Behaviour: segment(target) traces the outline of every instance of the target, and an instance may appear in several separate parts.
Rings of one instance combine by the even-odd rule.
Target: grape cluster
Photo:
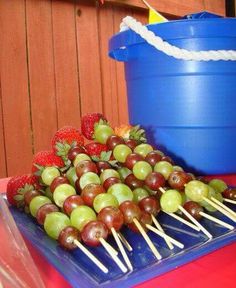
[[[89,246],[97,246],[101,243],[100,239],[107,239],[112,229],[118,231],[125,225],[135,232],[139,231],[133,220],[138,220],[145,230],[147,224],[151,225],[154,217],[162,210],[168,213],[178,212],[180,206],[184,207],[195,219],[199,220],[203,208],[211,212],[216,210],[205,199],[209,197],[214,197],[222,202],[224,198],[236,199],[236,190],[228,188],[226,184],[221,180],[214,179],[208,183],[203,182],[174,164],[172,159],[145,142],[140,144],[134,141],[127,141],[121,137],[114,134],[113,129],[103,124],[96,132],[96,136],[100,143],[106,144],[111,153],[111,159],[115,162],[115,166],[108,161],[94,161],[87,153],[84,147],[77,145],[72,147],[68,153],[68,158],[72,164],[66,171],[62,172],[56,167],[46,167],[41,176],[41,180],[44,186],[44,192],[33,190],[25,193],[25,203],[29,210],[31,215],[36,218],[38,223],[43,226],[47,234],[52,238],[58,240],[61,246],[70,250],[76,248],[75,240],[82,241]]]

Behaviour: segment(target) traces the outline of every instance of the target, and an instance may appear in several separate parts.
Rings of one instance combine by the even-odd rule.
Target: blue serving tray
[[[236,240],[236,228],[231,231],[208,220],[202,219],[201,224],[213,234],[213,239],[209,240],[205,235],[192,229],[163,213],[158,214],[158,220],[162,225],[167,234],[186,245],[184,249],[180,249],[175,247],[172,251],[168,249],[164,240],[156,235],[151,230],[148,234],[164,259],[157,261],[144,240],[140,234],[134,233],[126,228],[121,231],[133,248],[133,252],[127,252],[134,268],[133,272],[122,273],[113,261],[102,247],[92,248],[88,249],[93,253],[107,266],[109,270],[108,274],[105,274],[99,269],[78,249],[71,252],[66,251],[57,244],[57,242],[48,237],[41,226],[37,224],[36,220],[30,216],[14,208],[10,208],[12,214],[18,227],[25,237],[30,240],[35,247],[65,278],[74,288],[107,287],[129,287],[147,280],[162,274],[200,257],[217,249],[233,242]],[[235,223],[230,220],[217,211],[212,215],[236,227]],[[109,242],[115,247],[114,239],[110,238]],[[235,211],[236,209],[233,205],[227,205]]]

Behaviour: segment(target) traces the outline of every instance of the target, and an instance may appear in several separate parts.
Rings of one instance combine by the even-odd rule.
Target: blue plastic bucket
[[[182,165],[186,170],[203,174],[227,174],[236,172],[236,61],[189,61],[177,59],[159,51],[134,32],[129,29],[113,36],[109,42],[109,55],[119,61],[124,61],[127,86],[129,117],[131,124],[141,124],[146,130],[149,141],[175,160],[177,164]],[[171,44],[184,49],[197,51],[206,50],[236,50],[236,19],[224,18],[210,18],[208,19],[185,19],[147,26],[152,32]]]

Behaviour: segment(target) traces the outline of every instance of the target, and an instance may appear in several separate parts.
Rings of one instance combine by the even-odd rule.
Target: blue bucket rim
[[[149,24],[145,26],[156,35],[167,41],[170,40],[180,39],[199,38],[232,38],[236,37],[236,18],[207,18],[203,19],[187,19],[173,20],[166,22],[154,24]],[[110,38],[109,43],[109,55],[111,56],[112,51],[119,49],[122,47],[128,47],[132,45],[140,44],[146,42],[143,38],[133,31],[129,29],[124,31],[116,33]]]

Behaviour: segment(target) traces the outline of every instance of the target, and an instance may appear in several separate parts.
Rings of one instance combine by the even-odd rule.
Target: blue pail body
[[[236,61],[194,61],[178,60],[159,51],[149,44],[133,31],[129,30],[114,35],[109,42],[109,55],[119,61],[124,61],[127,86],[129,117],[131,124],[140,124],[146,129],[149,142],[156,145],[160,149],[175,160],[177,165],[182,165],[186,170],[203,174],[227,174],[236,172]],[[183,20],[173,21],[147,26],[150,30],[171,44],[184,49],[196,51],[207,50],[236,50],[236,19],[224,18],[210,18],[212,19]]]

